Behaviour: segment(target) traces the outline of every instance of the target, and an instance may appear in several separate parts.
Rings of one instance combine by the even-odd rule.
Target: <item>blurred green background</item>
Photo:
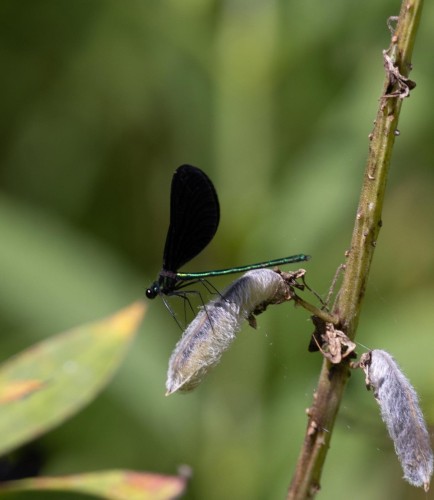
[[[76,325],[108,315],[140,297],[159,271],[168,221],[170,179],[177,165],[188,162],[204,169],[216,185],[221,204],[221,225],[211,246],[184,269],[196,271],[248,263],[304,252],[314,257],[306,266],[310,285],[324,296],[349,244],[372,127],[383,82],[382,51],[391,40],[385,19],[399,12],[400,2],[323,2],[307,0],[217,1],[1,0],[0,5],[0,235],[0,352],[3,360],[39,340]],[[289,304],[271,308],[259,318],[257,332],[245,326],[231,350],[195,393],[164,397],[167,361],[181,333],[160,300],[152,302],[137,342],[109,388],[83,412],[39,441],[45,457],[44,474],[64,474],[109,468],[131,468],[173,474],[181,463],[190,465],[195,473],[186,499],[284,499],[304,434],[306,418],[321,364],[321,355],[306,352],[312,327],[307,314]],[[427,420],[434,423],[433,351],[434,303],[434,172],[433,167],[434,5],[427,1],[414,54],[412,78],[418,85],[404,105],[394,152],[381,231],[356,340],[371,348],[383,348],[394,355],[418,391]],[[346,392],[323,475],[320,498],[385,499],[426,499],[434,496],[407,486],[372,395],[365,390],[363,373],[353,373]],[[219,288],[231,282],[229,278],[212,281]]]

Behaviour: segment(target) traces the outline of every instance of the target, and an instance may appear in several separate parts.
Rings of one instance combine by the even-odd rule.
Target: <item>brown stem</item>
[[[307,310],[317,317],[322,319],[324,322],[331,323],[335,325],[339,324],[339,320],[338,316],[329,313],[323,310],[318,309],[317,307],[311,304],[300,297],[294,293],[290,298],[295,301],[298,305],[300,305]]]
[[[383,53],[386,72],[386,78],[373,132],[370,136],[370,147],[359,204],[342,284],[333,314],[339,318],[339,327],[350,339],[354,339],[364,296],[371,263],[381,225],[381,216],[388,171],[403,98],[408,96],[415,83],[407,79],[411,66],[411,56],[424,0],[404,0],[402,6],[390,48]],[[320,488],[320,480],[336,417],[348,377],[348,361],[344,360],[340,365],[333,365],[324,359],[313,403],[309,411],[307,430],[287,498],[289,500],[311,499]]]

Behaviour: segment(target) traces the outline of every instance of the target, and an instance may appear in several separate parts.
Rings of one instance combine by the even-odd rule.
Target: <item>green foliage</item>
[[[105,321],[85,325],[53,337],[31,347],[2,365],[0,372],[0,401],[3,405],[0,415],[0,428],[4,437],[0,446],[0,455],[13,449],[50,430],[69,418],[95,397],[108,382],[123,358],[132,338],[137,330],[145,308],[143,304],[137,303]]]
[[[201,2],[194,0],[155,2],[6,0],[0,3],[0,57],[3,65],[0,88],[0,347],[3,360],[54,333],[110,314],[141,296],[160,268],[167,223],[170,180],[175,167],[188,161],[209,173],[219,193],[222,210],[221,226],[212,244],[187,269],[195,271],[241,264],[302,252],[310,254],[307,281],[324,296],[350,240],[371,130],[383,79],[382,50],[390,44],[386,18],[397,13],[397,3],[311,2]],[[81,413],[40,440],[46,458],[43,475],[72,474],[88,470],[135,469],[174,474],[181,463],[192,466],[194,473],[187,498],[211,500],[225,498],[255,499],[284,498],[305,429],[304,409],[309,405],[322,359],[306,351],[312,329],[304,311],[285,305],[273,308],[258,318],[259,330],[243,329],[230,353],[194,394],[164,398],[167,361],[180,333],[161,303],[152,303],[143,329],[110,388]],[[432,215],[434,211],[431,92],[434,82],[432,59],[434,7],[427,1],[415,50],[412,78],[418,84],[403,109],[386,198],[383,221],[356,340],[394,355],[420,394],[427,422],[434,422],[434,388],[432,381],[434,271]],[[363,498],[420,497],[401,481],[401,472],[374,403],[364,390],[362,375],[357,372],[349,383],[323,476],[321,498]],[[229,280],[218,279],[214,284],[222,288]]]

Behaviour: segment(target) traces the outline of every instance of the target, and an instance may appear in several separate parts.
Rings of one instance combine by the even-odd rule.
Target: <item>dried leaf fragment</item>
[[[331,323],[327,323],[314,316],[312,319],[316,329],[313,334],[311,344],[308,349],[312,352],[319,349],[325,358],[327,358],[331,363],[336,364],[340,363],[345,358],[353,353],[357,345],[347,337],[344,332],[335,328],[335,326]]]

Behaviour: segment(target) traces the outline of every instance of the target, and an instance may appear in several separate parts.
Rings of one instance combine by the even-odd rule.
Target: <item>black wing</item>
[[[182,165],[176,170],[172,180],[170,207],[170,222],[163,255],[163,270],[175,272],[184,264],[192,259],[204,249],[213,238],[218,228],[220,213],[218,198],[214,186],[206,174],[198,168],[188,165]]]

